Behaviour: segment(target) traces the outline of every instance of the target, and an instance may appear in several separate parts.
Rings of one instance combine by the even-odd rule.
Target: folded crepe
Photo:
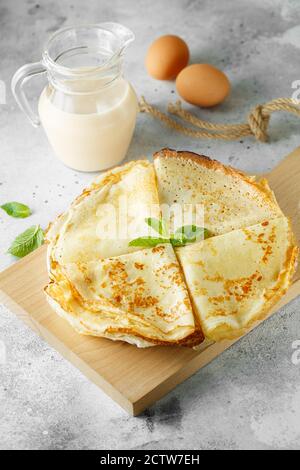
[[[189,152],[177,152],[167,148],[155,154],[154,164],[144,161],[133,161],[100,175],[71,205],[68,211],[57,218],[47,231],[49,284],[45,289],[48,301],[56,312],[67,320],[79,333],[124,341],[142,347],[178,344],[193,347],[206,340],[214,341],[241,336],[256,321],[262,319],[275,302],[284,294],[292,278],[297,252],[289,222],[283,215],[265,179],[259,181],[209,158]],[[143,249],[129,244],[130,240],[147,236],[160,237],[144,220],[150,217],[159,219],[162,213],[170,221],[171,233],[184,224],[194,224],[208,229],[211,238],[175,249],[168,243]]]
[[[179,263],[170,244],[167,244],[121,256],[84,262],[70,263],[60,266],[55,260],[51,260],[51,281],[46,288],[48,299],[56,312],[67,320],[80,333],[126,341],[141,347],[152,346],[156,344],[181,344],[193,346],[202,342],[204,338],[202,332],[195,323],[192,307]]]
[[[164,149],[154,154],[154,163],[157,179],[159,198],[163,214],[171,220],[172,229],[176,230],[180,226],[194,223],[205,227],[214,235],[219,235],[234,230],[278,217],[283,215],[265,178],[257,183],[254,177],[250,177],[237,170],[222,164],[205,156],[185,151],[179,152],[169,149]],[[169,216],[170,207],[175,207]],[[177,205],[179,213],[175,210]]]
[[[71,205],[68,211],[57,218],[47,231],[47,240],[50,244],[51,257],[61,264],[73,262],[87,261],[121,255],[139,249],[135,247],[129,247],[129,241],[136,237],[145,236],[151,234],[150,228],[145,224],[145,217],[159,217],[160,211],[155,175],[153,165],[147,161],[140,160],[131,162],[100,175]]]
[[[182,266],[187,284],[193,303],[195,313],[207,338],[216,341],[224,339],[232,339],[240,336],[256,322],[263,319],[271,308],[286,291],[289,286],[294,273],[298,250],[295,243],[289,220],[283,216],[275,219],[208,239],[194,244],[177,249],[177,255]]]

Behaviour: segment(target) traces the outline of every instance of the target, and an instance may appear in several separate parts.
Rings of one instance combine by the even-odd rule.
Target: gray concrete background
[[[6,348],[6,362],[0,365],[0,449],[128,449],[209,449],[300,448],[300,366],[292,363],[293,342],[300,339],[299,300],[296,300],[204,369],[180,386],[139,418],[131,418],[59,355],[31,332],[5,308],[0,308],[0,339]],[[241,121],[253,105],[280,96],[292,96],[292,81],[299,79],[300,25],[300,0],[294,0],[227,0],[117,1],[32,1],[0,0],[0,79],[7,84],[7,104],[0,106],[0,201],[19,200],[28,204],[35,211],[31,219],[17,220],[0,213],[0,270],[15,261],[5,252],[14,237],[31,224],[40,223],[43,227],[69,204],[92,177],[64,168],[54,157],[42,130],[32,128],[15,104],[8,88],[12,74],[22,64],[39,60],[43,42],[54,31],[63,26],[85,22],[117,21],[127,25],[136,33],[136,41],[126,56],[127,75],[139,94],[144,94],[150,102],[165,107],[168,101],[176,99],[174,84],[154,81],[146,75],[143,64],[146,48],[156,36],[168,33],[181,35],[189,43],[193,61],[209,62],[221,68],[228,74],[233,86],[231,97],[219,109],[198,112],[205,118],[222,122]],[[191,140],[162,127],[148,116],[140,115],[128,158],[136,158],[143,154],[150,157],[153,151],[165,146],[191,150],[209,155],[249,172],[266,172],[296,147],[300,145],[299,120],[285,115],[274,116],[270,125],[271,143],[265,144],[255,143],[252,138],[230,143]],[[30,96],[38,96],[43,83],[33,82],[30,88]]]

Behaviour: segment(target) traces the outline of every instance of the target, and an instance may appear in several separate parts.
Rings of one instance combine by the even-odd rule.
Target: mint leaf
[[[160,244],[170,243],[170,240],[165,238],[160,238],[144,236],[145,237],[141,237],[134,239],[133,240],[129,242],[129,246],[133,246],[150,247],[154,247]]]
[[[158,219],[149,217],[145,219],[145,222],[152,228],[157,232],[164,237],[168,237],[168,230],[166,224],[162,218]]]
[[[7,214],[13,217],[21,218],[25,218],[31,215],[31,211],[29,207],[24,204],[17,202],[9,202],[0,206]]]
[[[17,257],[22,258],[42,245],[44,241],[44,233],[40,226],[36,225],[37,226],[32,226],[16,237],[9,249],[7,252]]]
[[[194,225],[186,225],[179,228],[175,231],[174,237],[176,238],[185,239],[187,243],[188,242],[193,242],[200,239],[205,239],[212,235],[211,234],[209,230],[205,228]]]

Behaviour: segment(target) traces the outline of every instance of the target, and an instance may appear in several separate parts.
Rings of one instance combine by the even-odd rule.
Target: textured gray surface
[[[0,308],[0,348],[6,346],[6,361],[0,361],[0,448],[50,449],[109,448],[178,449],[243,448],[300,448],[300,366],[292,363],[292,342],[300,339],[299,300],[296,300],[204,369],[183,384],[141,417],[131,418],[4,308]],[[158,35],[168,33],[182,35],[189,43],[194,61],[210,62],[226,71],[233,85],[232,95],[225,104],[213,111],[201,111],[201,116],[217,121],[235,122],[241,120],[254,104],[279,96],[291,96],[293,81],[299,79],[300,13],[298,0],[217,1],[175,0],[155,2],[151,0],[101,1],[47,1],[36,3],[32,1],[0,0],[0,78],[9,86],[11,76],[19,66],[39,59],[43,41],[59,27],[82,22],[118,21],[131,27],[136,33],[136,42],[128,52],[126,68],[128,75],[139,94],[145,94],[149,101],[162,106],[175,97],[173,83],[157,82],[147,77],[142,63],[147,46]],[[0,107],[0,201],[21,200],[33,208],[34,214],[30,219],[19,220],[0,215],[0,269],[15,261],[5,253],[11,240],[22,230],[36,222],[44,226],[68,205],[71,200],[92,177],[64,168],[53,156],[42,130],[33,129],[17,108],[9,91],[7,91],[7,104]],[[153,151],[165,146],[194,150],[212,156],[249,172],[267,172],[286,154],[300,144],[299,121],[281,114],[273,117],[271,125],[271,143],[264,145],[245,138],[241,142],[193,141],[163,128],[147,116],[140,116],[128,158],[135,158],[142,154],[151,155]],[[37,94],[43,84],[32,83],[31,95]]]

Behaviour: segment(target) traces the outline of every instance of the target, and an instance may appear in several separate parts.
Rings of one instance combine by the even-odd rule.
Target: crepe
[[[121,256],[84,262],[70,263],[61,266],[55,261],[51,260],[51,282],[46,288],[46,293],[49,301],[58,314],[66,318],[78,332],[118,340],[122,340],[143,347],[159,344],[180,344],[193,345],[201,343],[204,338],[202,333],[195,323],[192,307],[179,263],[170,244],[167,244]]]
[[[154,155],[154,162],[157,178],[159,198],[165,218],[170,219],[170,224],[173,230],[183,225],[193,224],[206,227],[214,235],[218,235],[255,224],[265,220],[270,220],[283,215],[266,180],[255,182],[255,178],[249,177],[237,170],[223,165],[219,162],[204,156],[188,152],[178,152],[168,149],[164,149]],[[171,213],[169,218],[169,212],[172,205],[175,209]]]
[[[144,160],[130,162],[100,175],[71,205],[68,211],[57,218],[47,231],[49,284],[45,289],[48,301],[56,312],[67,320],[79,333],[124,341],[142,347],[161,345],[203,346],[210,342],[239,337],[257,321],[265,317],[268,311],[287,289],[293,274],[298,251],[295,244],[289,222],[283,215],[265,178],[259,181],[209,158],[189,152],[177,152],[167,148],[154,155],[154,164]],[[148,226],[145,219],[152,217],[159,219],[162,213],[172,235],[180,226],[193,224],[206,229],[196,232],[211,237],[174,250],[170,243],[145,248],[129,245],[131,240],[146,236],[159,237],[164,236]],[[163,232],[164,224],[155,224]]]
[[[194,244],[177,249],[177,255],[182,266],[189,291],[193,302],[195,314],[198,318],[205,336],[211,340],[218,341],[224,339],[232,339],[240,336],[256,322],[263,319],[271,308],[286,291],[289,286],[294,273],[298,249],[295,244],[289,220],[283,216],[275,219],[208,239]]]
[[[47,233],[47,241],[51,243],[49,250],[53,259],[62,264],[73,262],[90,261],[100,258],[116,256],[135,251],[140,248],[128,246],[129,241],[136,237],[156,234],[145,223],[145,217],[159,217],[160,211],[155,175],[153,165],[146,161],[134,161],[105,173],[99,176],[71,205],[68,211],[57,219],[55,223],[51,225]]]

